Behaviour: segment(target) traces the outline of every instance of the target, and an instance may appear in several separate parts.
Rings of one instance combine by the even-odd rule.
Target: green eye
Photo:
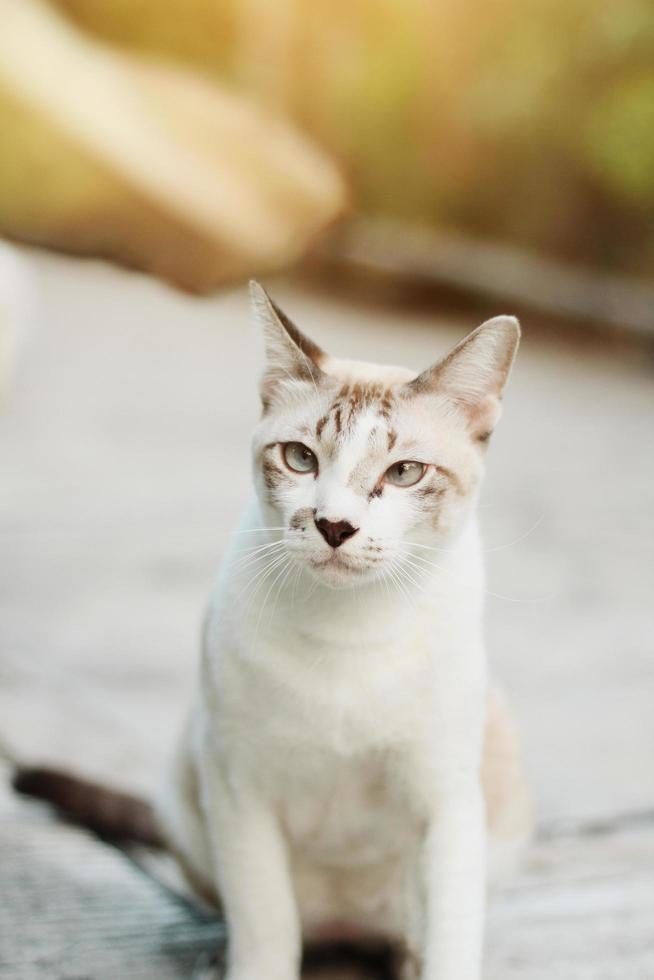
[[[316,456],[308,447],[301,443],[297,442],[291,442],[282,445],[282,452],[284,460],[289,469],[296,472],[303,473],[316,472],[318,468],[318,462]]]
[[[394,464],[386,471],[385,480],[389,483],[399,487],[408,487],[417,483],[423,476],[426,470],[426,466],[422,463],[415,461],[401,461]]]

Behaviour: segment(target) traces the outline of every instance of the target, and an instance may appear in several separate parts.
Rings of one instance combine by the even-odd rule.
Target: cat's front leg
[[[301,943],[299,918],[290,873],[286,844],[274,811],[246,779],[225,778],[209,757],[201,767],[203,804],[212,848],[219,892],[228,927],[228,942],[226,980],[298,980],[300,967]]]
[[[456,780],[457,785],[441,795],[428,828],[423,857],[423,878],[426,898],[422,980],[480,980],[486,891],[485,868],[485,849],[486,835],[484,802],[477,775]]]

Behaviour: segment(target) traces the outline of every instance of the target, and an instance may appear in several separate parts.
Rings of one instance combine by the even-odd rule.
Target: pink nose
[[[353,527],[348,521],[330,521],[324,518],[315,520],[315,525],[327,543],[333,548],[337,548],[345,541],[357,533],[358,528]]]

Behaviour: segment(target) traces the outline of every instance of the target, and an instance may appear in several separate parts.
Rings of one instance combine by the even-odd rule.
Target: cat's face
[[[517,346],[520,331],[514,318],[499,317],[477,329],[444,360],[417,377],[409,370],[332,359],[301,334],[258,285],[253,284],[253,306],[266,331],[268,361],[261,388],[264,411],[254,436],[255,481],[263,513],[270,526],[282,528],[288,553],[328,586],[343,587],[386,575],[392,578],[410,543],[426,545],[423,562],[438,557],[427,550],[428,545],[446,547],[473,507],[483,469],[483,456],[489,435],[499,416],[500,398]]]

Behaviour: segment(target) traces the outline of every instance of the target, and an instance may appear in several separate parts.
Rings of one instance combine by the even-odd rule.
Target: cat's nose
[[[325,518],[315,519],[315,525],[327,543],[333,548],[337,548],[345,541],[357,533],[358,528],[353,527],[348,521],[330,521]]]

